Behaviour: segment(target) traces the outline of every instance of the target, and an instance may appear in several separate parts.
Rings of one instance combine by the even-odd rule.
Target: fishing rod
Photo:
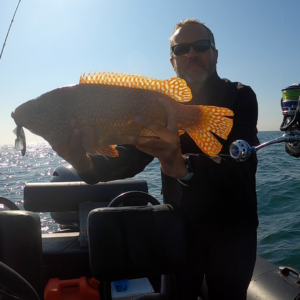
[[[4,41],[4,43],[1,51],[0,58],[0,62],[2,57],[2,56],[4,49],[4,48],[6,44],[6,43],[11,27],[14,20],[14,18],[18,9],[19,5],[21,1],[22,0],[19,0],[18,4],[15,11],[9,27],[6,37]]]
[[[246,141],[242,140],[237,140],[232,143],[229,148],[230,156],[237,161],[242,162],[248,159],[251,155],[255,153],[260,149],[273,144],[285,142],[285,151],[290,155],[295,157],[300,158],[300,84],[295,83],[283,89],[282,90],[282,97],[280,102],[283,116],[283,120],[280,126],[280,130],[285,132],[283,136],[256,146],[250,146]]]

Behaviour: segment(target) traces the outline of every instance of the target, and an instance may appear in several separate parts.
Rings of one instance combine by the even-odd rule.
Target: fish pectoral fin
[[[115,150],[116,146],[108,144],[103,144],[104,141],[102,139],[95,143],[95,136],[94,129],[91,127],[86,126],[86,127],[81,128],[83,135],[83,139],[82,143],[84,148],[86,149],[87,153],[92,154],[105,155],[113,157],[118,157],[119,155],[117,151],[118,150]]]
[[[157,135],[155,134],[150,130],[146,128],[142,128],[142,129],[139,134],[139,136],[148,136],[146,137],[151,136],[156,137]]]
[[[220,107],[210,106],[204,106],[200,105],[196,107],[199,111],[199,121],[193,126],[187,130],[188,134],[191,136],[198,146],[202,151],[210,156],[214,156],[218,154],[222,149],[222,145],[217,139],[211,132],[222,138],[226,140],[231,130],[233,125],[233,119],[225,117],[228,116],[234,116],[233,112],[229,109]]]
[[[114,145],[110,145],[108,146],[100,146],[95,149],[93,153],[87,152],[90,154],[94,154],[105,155],[113,157],[118,157],[119,155],[118,151],[115,148],[117,147]]]

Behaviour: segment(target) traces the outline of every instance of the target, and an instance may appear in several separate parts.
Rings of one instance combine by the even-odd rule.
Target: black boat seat
[[[185,231],[181,216],[169,205],[155,205],[153,206],[127,207],[118,207],[100,208],[92,210],[89,214],[88,219],[89,254],[91,272],[93,276],[102,282],[107,282],[125,279],[131,279],[172,273],[186,265],[187,259],[185,244]],[[148,297],[159,297],[157,299],[164,299],[162,294],[154,294]],[[156,298],[138,298],[141,299],[154,299]]]
[[[122,193],[129,191],[141,191],[148,192],[147,182],[143,180],[115,180],[117,181],[103,182],[93,185],[86,184],[85,182],[61,182],[39,183],[26,183],[24,190],[24,207],[27,211],[40,212],[60,212],[79,211],[79,204],[83,202],[103,202],[108,204],[110,201]],[[133,203],[128,203],[128,205],[145,205],[148,203],[140,199],[139,204]]]
[[[43,257],[42,250],[41,229],[40,218],[38,214],[26,211],[17,210],[13,211],[0,211],[0,261],[2,262],[14,270],[26,279],[36,291],[40,292],[40,284],[43,272]]]

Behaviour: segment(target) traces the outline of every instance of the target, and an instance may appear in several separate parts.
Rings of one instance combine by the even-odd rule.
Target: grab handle
[[[291,273],[297,276],[298,278],[296,283],[299,284],[300,284],[300,272],[297,270],[293,268],[285,266],[281,266],[280,268],[279,266],[280,274],[287,277],[291,274],[289,273]]]

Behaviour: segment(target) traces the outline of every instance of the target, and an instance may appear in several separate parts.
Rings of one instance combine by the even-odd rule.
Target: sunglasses
[[[204,39],[206,40],[199,40],[192,43],[183,43],[175,45],[171,47],[171,55],[172,57],[174,53],[175,56],[182,56],[187,55],[190,51],[190,47],[194,47],[192,48],[197,52],[202,52],[206,51],[211,47],[216,50],[216,48],[212,42],[208,39]]]

